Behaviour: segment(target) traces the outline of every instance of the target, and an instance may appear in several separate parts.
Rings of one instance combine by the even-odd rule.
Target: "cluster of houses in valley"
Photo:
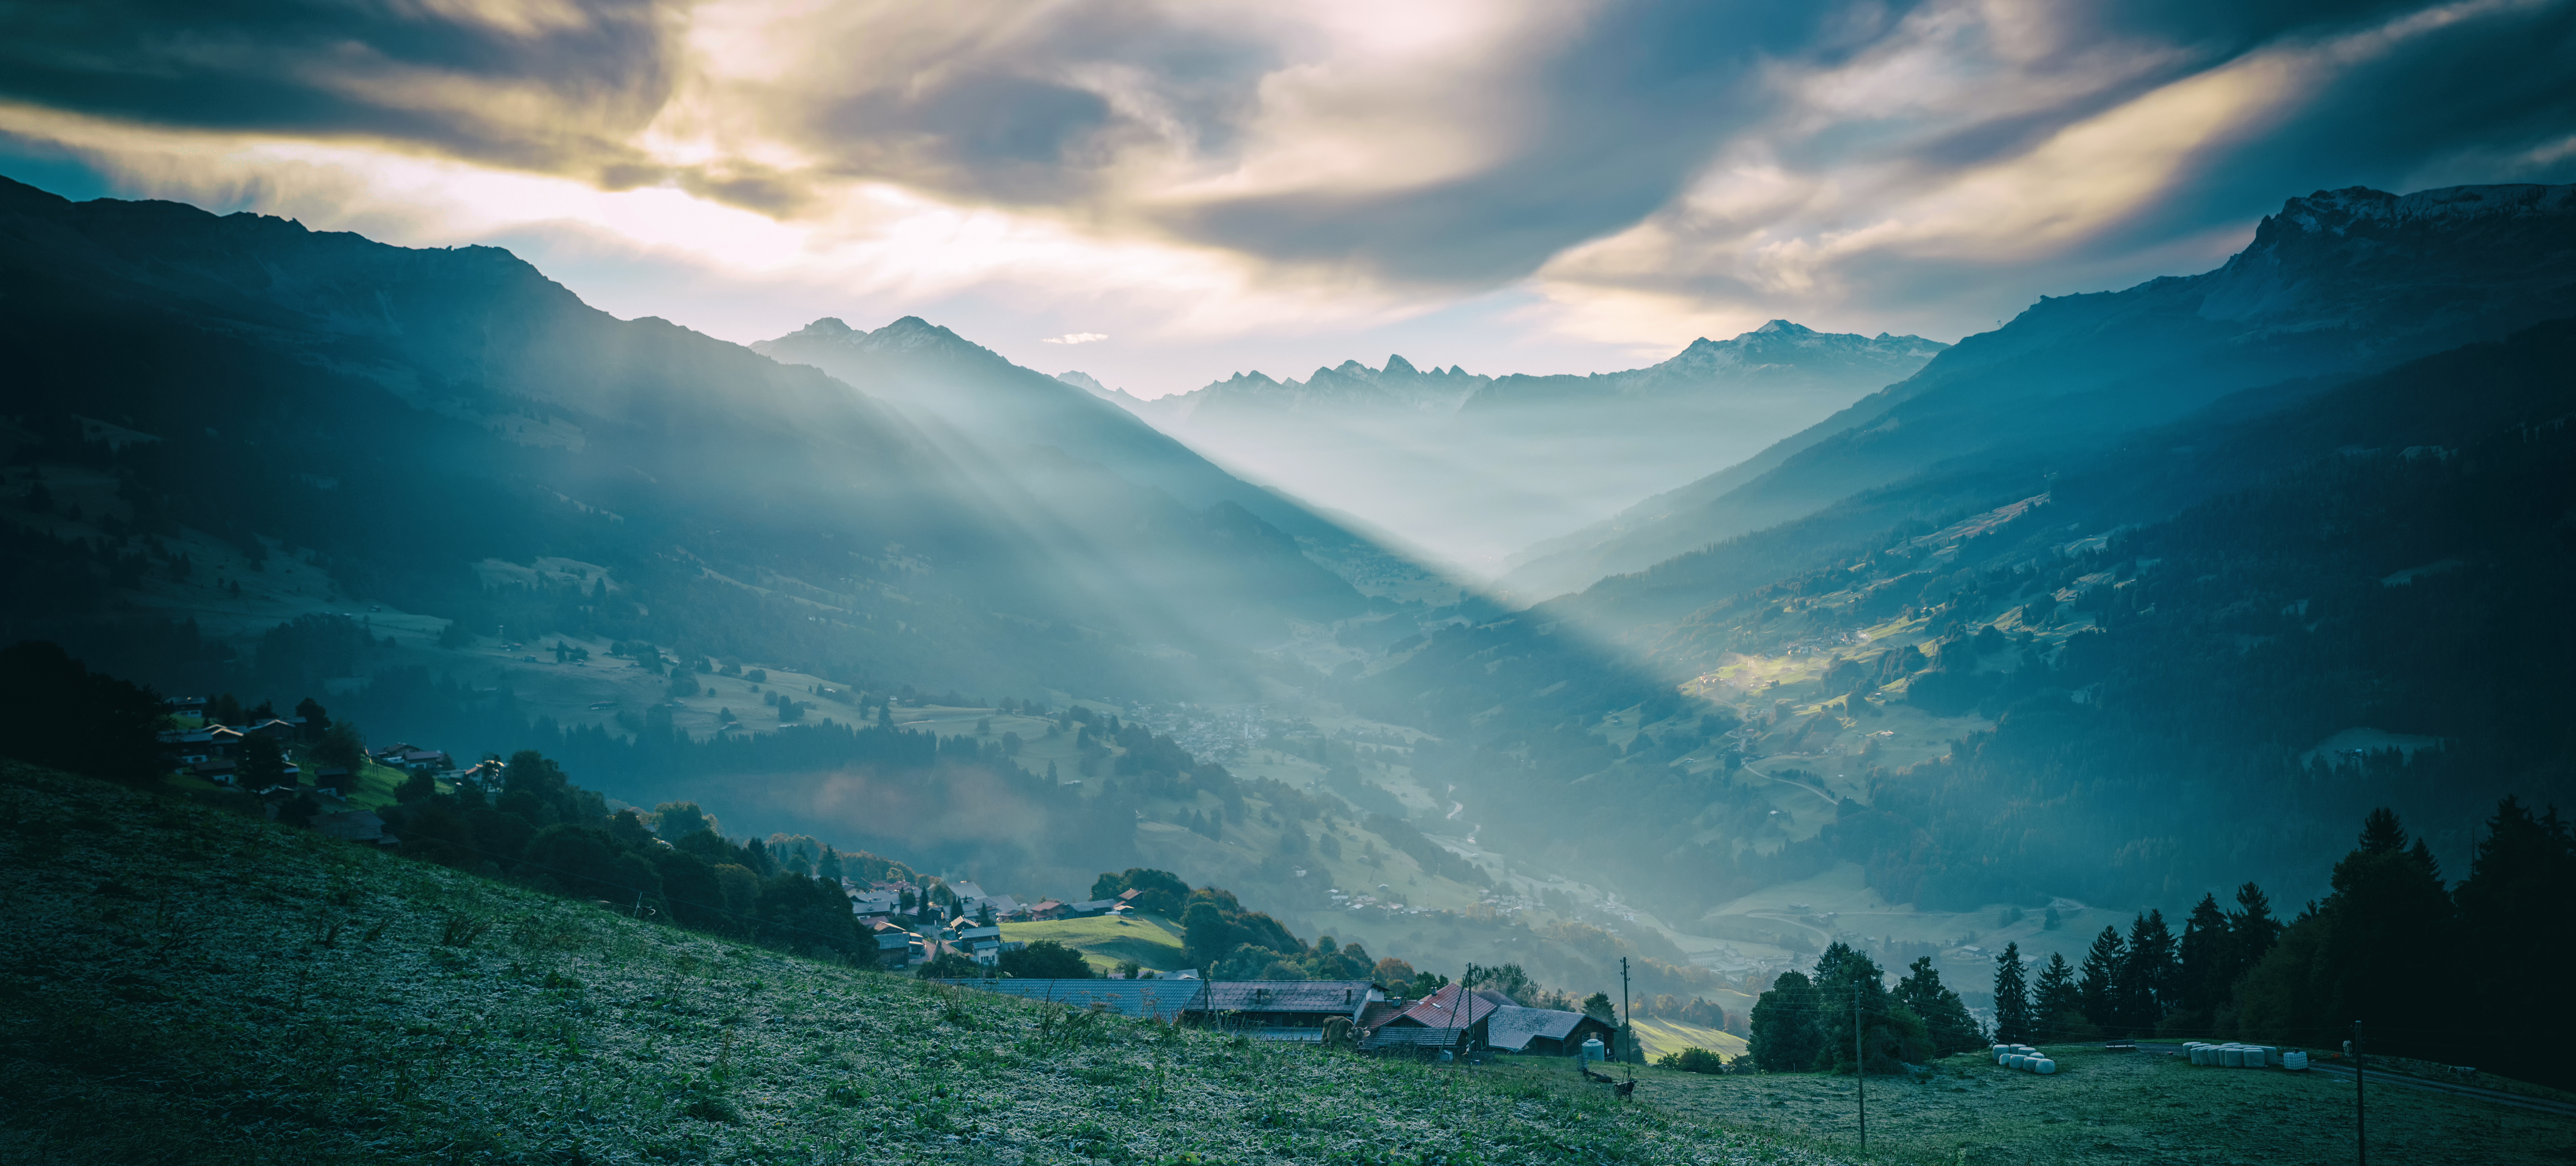
[[[347,766],[301,763],[286,752],[288,746],[313,736],[306,716],[252,716],[235,725],[207,720],[208,701],[197,697],[175,697],[162,702],[169,715],[200,719],[199,726],[165,731],[158,735],[174,770],[218,785],[237,787],[262,798],[272,819],[298,798],[310,799],[315,807],[307,822],[318,832],[345,840],[391,847],[398,843],[377,814],[346,800],[353,775]],[[368,754],[378,764],[411,772],[446,772],[455,768],[447,753],[400,743]],[[280,764],[272,782],[254,789],[243,780],[242,765],[246,746],[257,739],[277,744]]]
[[[1140,978],[1045,979],[1005,978],[947,981],[992,991],[1131,1016],[1215,1026],[1256,1039],[1448,1058],[1494,1052],[1616,1059],[1621,1035],[1611,1025],[1582,1012],[1524,1007],[1502,993],[1448,985],[1420,999],[1404,1000],[1372,981],[1207,981],[1192,970]],[[1011,895],[989,893],[972,880],[930,886],[901,880],[864,885],[844,878],[854,915],[876,938],[880,967],[915,967],[951,953],[984,968],[997,967],[1002,954],[1026,945],[1002,938],[1000,923],[1128,915],[1138,891],[1100,900],[1020,902]],[[281,783],[246,791],[263,797],[272,817],[298,797],[314,801],[310,823],[318,832],[356,842],[388,846],[398,843],[376,814],[345,800],[349,770],[335,766],[307,768],[287,759]],[[306,717],[259,717],[239,725],[206,724],[161,734],[179,770],[221,785],[237,785],[245,743],[266,737],[283,747],[308,737]],[[405,743],[368,751],[370,760],[388,768],[498,785],[500,761],[486,761],[459,772],[450,754]],[[166,702],[173,715],[204,716],[206,701],[181,697]],[[1336,892],[1336,904],[1352,909],[1403,906]]]
[[[1405,1001],[1370,980],[1273,980],[1213,981],[1178,977],[1155,979],[962,979],[943,982],[1078,1008],[1211,1027],[1260,1040],[1445,1059],[1471,1057],[1489,1053],[1619,1059],[1621,1035],[1612,1025],[1584,1012],[1526,1007],[1500,992],[1446,985],[1424,997]]]
[[[1037,922],[1130,913],[1137,891],[1131,889],[1114,898],[1067,903],[1052,898],[1026,905],[1008,894],[989,894],[972,880],[945,884],[945,892],[954,898],[953,907],[942,904],[931,919],[906,927],[899,919],[919,919],[929,888],[906,881],[881,882],[864,886],[844,878],[854,914],[876,933],[881,966],[918,966],[942,954],[955,953],[983,967],[998,966],[1002,952],[1023,948],[1025,944],[1000,938],[1001,922]]]

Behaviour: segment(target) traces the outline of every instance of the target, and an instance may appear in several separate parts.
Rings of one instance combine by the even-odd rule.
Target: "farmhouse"
[[[1483,1040],[1486,1046],[1499,1051],[1552,1056],[1576,1055],[1585,1040],[1598,1038],[1602,1043],[1607,1059],[1617,1059],[1616,1030],[1596,1018],[1581,1012],[1511,1006],[1496,1009],[1485,1021]]]
[[[1319,1043],[1325,1039],[1327,1025],[1336,1018],[1348,1021],[1354,1030],[1368,1005],[1387,1001],[1386,990],[1369,980],[1294,981],[1288,980],[1208,981],[1204,995],[1189,1011],[1191,1019],[1222,1026],[1257,1038]]]

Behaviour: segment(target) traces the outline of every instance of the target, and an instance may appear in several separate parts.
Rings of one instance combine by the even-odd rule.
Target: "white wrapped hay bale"
[[[2053,1075],[2057,1068],[2054,1059],[2043,1057],[2038,1059],[2033,1066],[2033,1072],[2043,1075]]]
[[[2282,1067],[2288,1071],[2303,1072],[2309,1068],[2309,1061],[2308,1054],[2303,1050],[2284,1052],[2282,1059]]]

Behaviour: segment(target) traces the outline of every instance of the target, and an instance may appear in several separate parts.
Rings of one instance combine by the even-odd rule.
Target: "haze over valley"
[[[27,29],[0,113],[0,806],[0,991],[30,1020],[0,1037],[0,1076],[54,1100],[0,1117],[35,1160],[2088,1161],[2135,1156],[2547,1160],[2576,1144],[2559,983],[2576,954],[2575,698],[2576,308],[2576,8],[2455,6],[2338,13],[1836,8],[1769,19],[1624,5],[1411,16],[1326,9],[779,10],[731,0],[701,8],[345,12],[292,28],[245,16],[77,13]],[[2256,1096],[2277,1129],[2202,1120]]]

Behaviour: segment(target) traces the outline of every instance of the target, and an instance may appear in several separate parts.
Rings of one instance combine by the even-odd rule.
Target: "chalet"
[[[988,967],[995,966],[1003,946],[998,925],[982,925],[962,916],[952,922],[948,930],[953,940],[952,947],[979,965]]]
[[[880,965],[897,964],[908,966],[928,959],[926,946],[919,937],[882,917],[871,921],[869,925],[873,931]]]
[[[1207,981],[1204,995],[1190,1011],[1190,1018],[1262,1039],[1322,1043],[1328,1023],[1339,1017],[1355,1028],[1370,1004],[1387,1001],[1385,989],[1367,980],[1298,981],[1278,980]]]
[[[1063,908],[1064,917],[1074,918],[1089,917],[1105,914],[1122,905],[1117,899],[1101,899],[1065,904]]]
[[[1060,901],[1050,898],[1042,901],[1029,908],[1030,919],[1041,921],[1050,921],[1063,917],[1066,905]]]
[[[1512,1006],[1497,1008],[1485,1021],[1483,1044],[1498,1051],[1550,1056],[1575,1056],[1586,1039],[1600,1039],[1608,1060],[1617,1060],[1617,1030],[1598,1019],[1582,1012]]]
[[[1370,1021],[1361,1047],[1370,1050],[1413,1047],[1467,1050],[1483,1043],[1484,1025],[1498,1009],[1518,1006],[1508,997],[1493,991],[1464,992],[1453,983],[1419,999],[1365,1019]]]

